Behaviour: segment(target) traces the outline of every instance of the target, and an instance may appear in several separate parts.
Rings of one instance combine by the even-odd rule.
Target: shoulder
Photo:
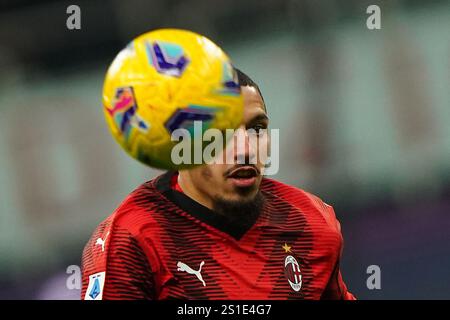
[[[162,201],[161,196],[154,187],[154,180],[142,184],[128,195],[114,211],[110,215],[97,225],[90,238],[86,244],[83,251],[83,265],[95,267],[95,269],[106,269],[108,260],[111,255],[124,254],[130,254],[130,256],[139,249],[144,251],[147,256],[150,257],[150,249],[147,239],[148,234],[151,234],[151,226],[156,225],[152,213],[158,205],[158,201]],[[143,231],[150,230],[147,232]]]
[[[261,188],[263,192],[268,193],[277,198],[280,198],[303,211],[301,212],[307,213],[312,211],[319,212],[328,225],[340,233],[340,225],[336,217],[333,207],[322,200],[322,199],[315,195],[298,187],[292,186],[273,179],[264,178],[262,182]]]
[[[139,235],[141,224],[147,224],[151,222],[154,214],[163,202],[167,201],[164,197],[158,190],[155,185],[159,178],[159,177],[142,184],[126,196],[118,206],[104,221],[100,223],[97,229],[106,229],[102,234],[113,228],[118,229],[126,230],[133,235]]]
[[[98,224],[84,248],[82,256],[82,298],[87,299],[112,299],[122,297],[148,298],[146,294],[152,290],[140,290],[141,287],[151,288],[150,273],[158,269],[159,264],[151,244],[150,238],[151,230],[144,229],[155,224],[151,215],[152,197],[157,197],[156,192],[153,188],[153,182],[151,181],[143,184],[129,194],[111,215]],[[101,279],[100,289],[101,295],[92,289],[94,277]],[[122,282],[126,282],[130,292],[121,292]],[[134,283],[144,283],[138,288],[132,288]]]

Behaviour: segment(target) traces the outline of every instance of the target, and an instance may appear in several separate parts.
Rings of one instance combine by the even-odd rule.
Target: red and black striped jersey
[[[139,186],[127,197],[114,213],[99,225],[84,250],[82,260],[82,299],[316,299],[355,299],[342,280],[339,265],[343,244],[339,223],[332,208],[313,195],[300,189],[263,177],[260,189],[265,201],[260,213],[251,224],[246,227],[237,224],[203,206],[170,185],[175,173],[169,172]]]

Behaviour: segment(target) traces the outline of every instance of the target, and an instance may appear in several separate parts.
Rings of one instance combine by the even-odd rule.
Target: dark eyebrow
[[[269,117],[264,113],[258,113],[258,114],[254,116],[254,117],[249,120],[251,121],[247,121],[247,126],[251,125],[259,121],[269,121]]]
[[[249,121],[247,122],[249,123],[253,123],[261,120],[265,120],[268,121],[269,119],[266,113],[260,113],[256,115]]]

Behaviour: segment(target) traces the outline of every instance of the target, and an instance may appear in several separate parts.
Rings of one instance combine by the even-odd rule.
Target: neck
[[[213,208],[213,201],[207,195],[203,193],[198,189],[195,186],[192,182],[190,177],[188,174],[184,175],[179,172],[178,177],[178,183],[183,192],[192,199],[204,206],[212,210]]]

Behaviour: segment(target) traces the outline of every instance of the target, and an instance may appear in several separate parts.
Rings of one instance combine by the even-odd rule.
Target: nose
[[[235,163],[240,164],[256,164],[256,145],[257,141],[252,139],[245,128],[241,127],[235,131],[235,133],[233,138],[234,142],[234,159]]]

